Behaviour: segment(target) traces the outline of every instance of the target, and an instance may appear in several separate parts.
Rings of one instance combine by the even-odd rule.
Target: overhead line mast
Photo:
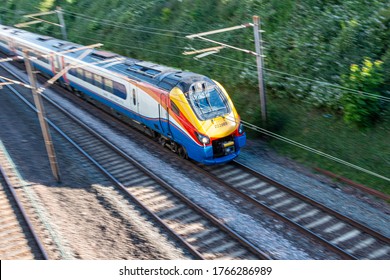
[[[35,105],[37,110],[38,117],[40,124],[45,143],[45,146],[47,151],[52,172],[57,182],[60,182],[60,173],[56,156],[54,147],[46,118],[44,109],[41,97],[38,91],[37,86],[36,75],[28,55],[28,51],[25,49],[23,52],[24,60],[30,83]]]
[[[20,23],[15,25],[14,26],[18,28],[25,27],[26,27],[33,24],[42,23],[46,23],[57,26],[61,27],[61,29],[62,35],[64,40],[67,40],[67,35],[65,22],[63,16],[63,12],[61,7],[57,7],[56,10],[45,12],[36,13],[32,14],[24,15],[25,18],[33,19],[32,21]],[[57,14],[59,24],[45,20],[39,17],[47,15],[51,15],[49,14]]]

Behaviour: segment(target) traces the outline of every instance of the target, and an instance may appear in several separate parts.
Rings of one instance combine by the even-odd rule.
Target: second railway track
[[[0,258],[4,260],[7,259],[48,259],[48,256],[39,236],[36,234],[28,215],[20,200],[13,184],[7,174],[5,167],[0,165],[0,210],[1,214],[0,221]],[[0,149],[0,161],[2,158],[2,152]]]
[[[313,237],[335,252],[348,259],[390,259],[390,242],[389,238],[376,231],[371,229],[364,225],[335,211],[316,201],[293,190],[263,175],[244,165],[235,161],[223,166],[219,166],[205,167],[204,170],[213,175],[219,183],[224,185],[251,203],[269,211],[274,215],[280,218],[296,227],[302,232]]]

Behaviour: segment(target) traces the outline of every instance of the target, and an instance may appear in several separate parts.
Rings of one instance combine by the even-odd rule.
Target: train
[[[173,68],[142,60],[122,56],[115,53],[94,48],[89,49],[82,45],[48,36],[38,34],[8,26],[0,25],[0,50],[8,56],[21,56],[26,53],[31,57],[34,68],[46,76],[53,77],[63,70],[64,74],[57,81],[74,92],[80,93],[138,124],[150,132],[163,145],[169,148],[183,158],[188,158],[205,165],[223,164],[232,160],[238,156],[241,149],[246,144],[246,135],[239,116],[229,95],[220,83],[203,75]]]

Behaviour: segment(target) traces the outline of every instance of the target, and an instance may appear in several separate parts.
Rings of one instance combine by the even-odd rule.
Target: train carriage
[[[31,57],[37,58],[32,61],[35,67],[45,75],[54,76],[68,66],[73,67],[58,80],[61,84],[84,94],[149,129],[157,137],[162,144],[169,147],[183,157],[187,157],[204,164],[215,164],[227,162],[238,156],[241,148],[245,145],[246,137],[238,115],[231,99],[221,84],[205,76],[160,65],[145,61],[124,57],[114,53],[93,49],[86,55],[80,45],[10,27],[0,25],[0,50],[9,55],[22,55],[24,49],[29,50]]]

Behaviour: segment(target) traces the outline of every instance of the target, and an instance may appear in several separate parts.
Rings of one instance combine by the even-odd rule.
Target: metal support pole
[[[259,88],[260,100],[261,109],[262,123],[264,128],[266,125],[267,120],[266,99],[266,95],[263,74],[264,74],[263,69],[263,57],[262,42],[261,33],[259,32],[260,28],[260,24],[259,17],[257,16],[253,16],[253,26],[255,43],[256,51],[257,55],[256,56],[257,67],[258,77]]]
[[[32,93],[34,98],[34,102],[37,109],[38,118],[39,120],[47,152],[52,172],[57,182],[60,182],[60,174],[55,152],[48,125],[46,120],[45,113],[43,105],[40,94],[37,91],[37,85],[36,76],[32,65],[29,59],[28,53],[27,49],[23,51],[24,60],[30,83],[32,89]]]
[[[65,22],[63,16],[62,8],[61,7],[57,7],[56,10],[56,12],[58,16],[59,22],[60,22],[62,35],[64,40],[67,40],[67,35]]]

